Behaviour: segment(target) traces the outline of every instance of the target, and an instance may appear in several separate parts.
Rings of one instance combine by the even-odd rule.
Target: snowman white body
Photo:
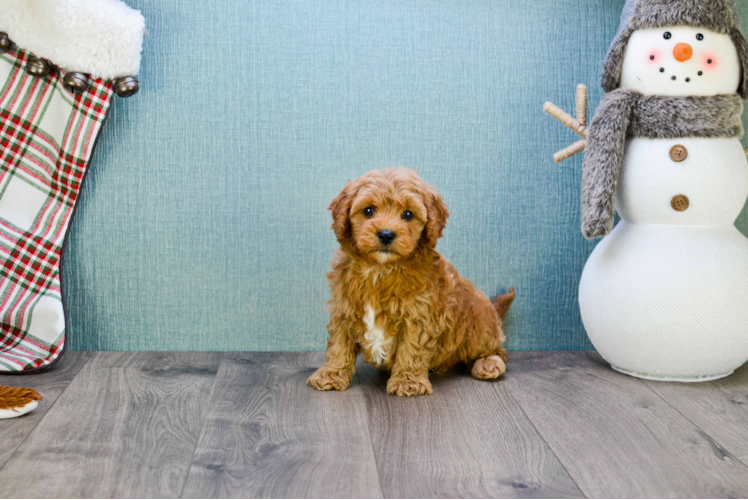
[[[579,297],[583,323],[593,344],[614,369],[639,377],[663,380],[689,381],[710,380],[727,376],[748,360],[748,240],[733,226],[748,197],[748,161],[739,139],[713,138],[646,139],[628,139],[616,196],[616,208],[622,221],[599,243],[587,262],[581,280]],[[621,86],[654,95],[714,95],[735,93],[741,76],[737,53],[729,37],[701,29],[679,27],[635,32],[629,42],[621,76]],[[694,39],[691,65],[667,57],[675,44]],[[688,198],[688,208],[680,212],[673,207],[673,198],[680,196]],[[670,153],[675,145],[688,153],[684,160],[675,162]],[[705,61],[719,62],[719,69],[709,74]],[[700,47],[694,42],[697,33],[710,43]],[[668,40],[662,39],[663,31],[672,34]]]

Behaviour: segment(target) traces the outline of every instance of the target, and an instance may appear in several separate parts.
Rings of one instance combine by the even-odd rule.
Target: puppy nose
[[[389,245],[396,238],[396,234],[392,231],[388,230],[382,230],[377,233],[377,236],[380,242],[385,245]]]
[[[691,45],[686,43],[679,43],[675,45],[673,50],[673,54],[676,60],[680,62],[685,62],[691,59],[693,55],[693,49]]]

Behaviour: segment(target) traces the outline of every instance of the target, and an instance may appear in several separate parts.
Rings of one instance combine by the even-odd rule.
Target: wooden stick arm
[[[577,98],[576,107],[577,114],[576,118],[582,125],[586,127],[587,123],[588,94],[587,88],[584,84],[580,84],[577,88]]]
[[[543,109],[554,118],[562,123],[583,137],[587,138],[588,134],[586,126],[579,122],[579,121],[550,102],[546,102]]]
[[[585,150],[586,144],[586,140],[581,140],[556,153],[553,158],[556,163],[560,163],[565,160]]]
[[[554,161],[559,163],[585,150],[586,146],[586,140],[589,134],[587,127],[587,119],[588,97],[587,88],[584,84],[577,85],[576,102],[576,118],[565,112],[550,102],[546,102],[543,109],[554,118],[584,138],[558,152],[554,156]],[[748,148],[746,154],[748,157]]]

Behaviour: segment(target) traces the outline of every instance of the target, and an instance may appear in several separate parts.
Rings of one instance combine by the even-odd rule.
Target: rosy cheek
[[[646,54],[648,54],[647,58],[648,62],[652,65],[658,65],[661,60],[661,51],[658,49],[652,49]]]
[[[713,54],[703,54],[700,59],[700,69],[705,72],[713,72],[717,70],[719,65],[718,63],[719,61],[717,57]]]

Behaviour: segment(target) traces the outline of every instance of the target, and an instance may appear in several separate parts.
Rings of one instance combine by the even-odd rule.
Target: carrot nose
[[[691,59],[693,55],[693,49],[691,45],[686,43],[679,43],[675,45],[673,50],[673,54],[676,60],[680,62],[685,62]]]

